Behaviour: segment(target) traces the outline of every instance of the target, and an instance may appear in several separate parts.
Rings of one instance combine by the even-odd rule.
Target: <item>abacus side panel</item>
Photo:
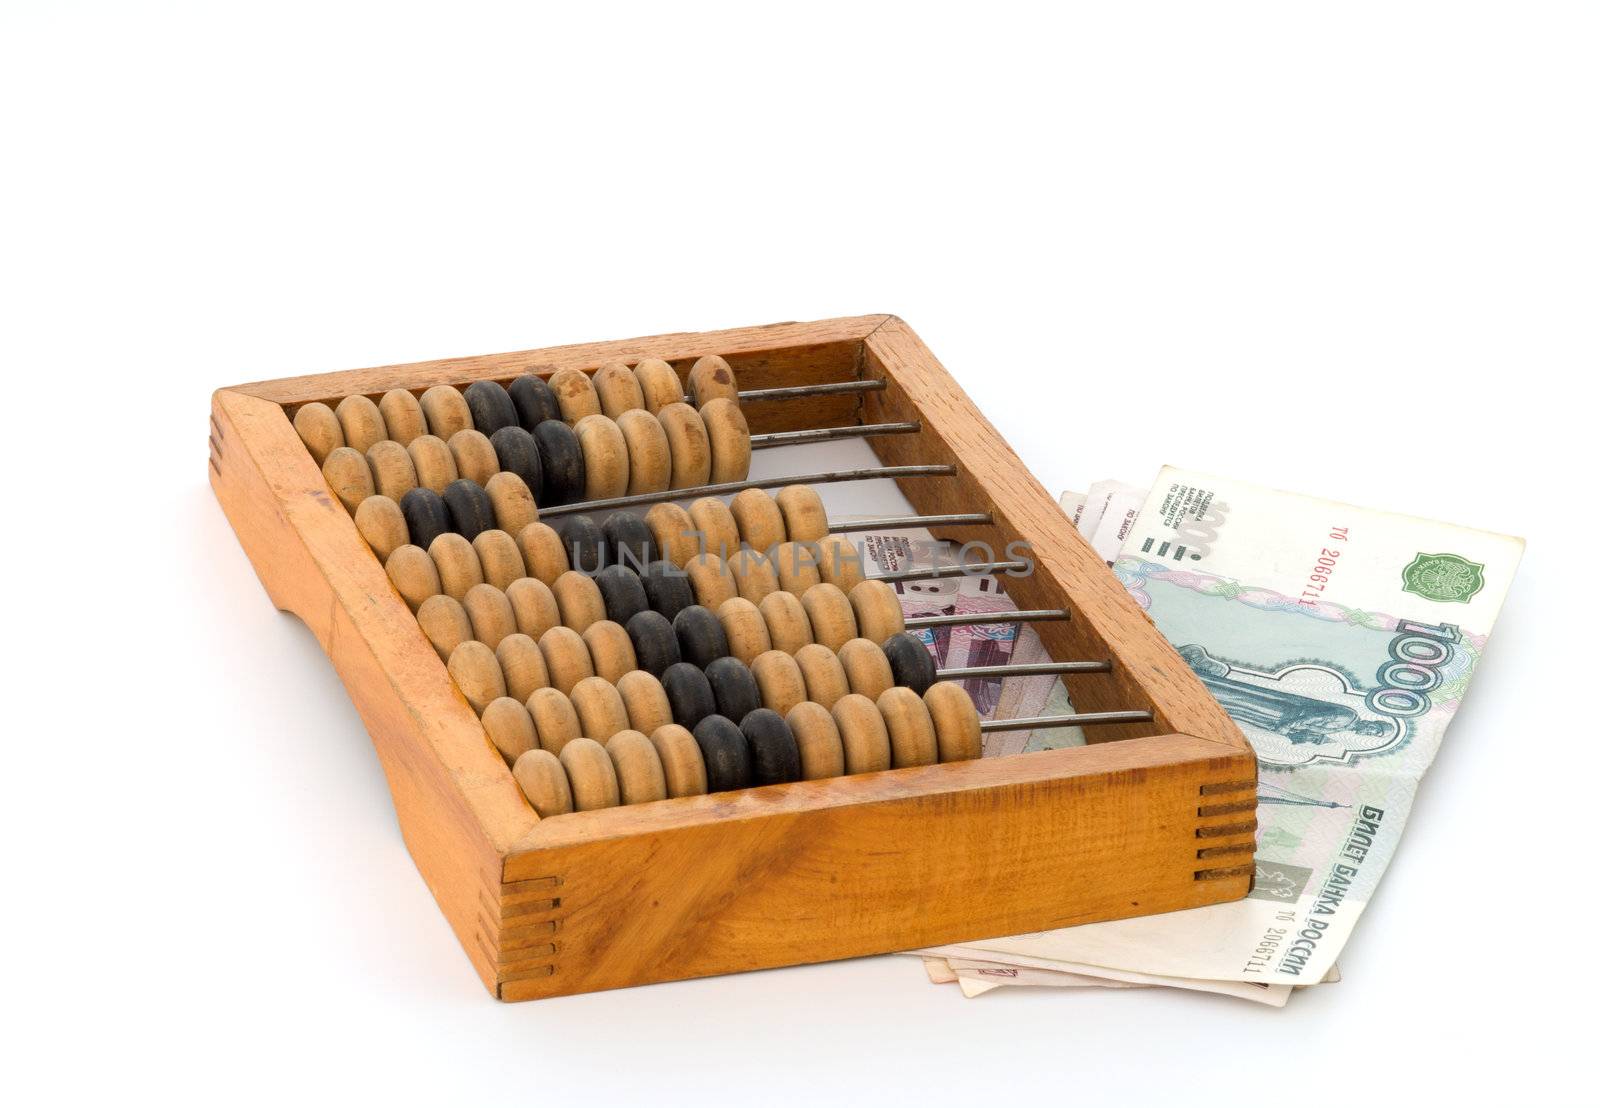
[[[1164,735],[1097,747],[896,771],[643,806],[637,811],[583,813],[543,821],[533,837],[547,844],[506,858],[506,923],[518,946],[500,952],[502,999],[525,999],[878,953],[1198,906],[1238,898],[1248,888],[1254,818],[1212,798],[1253,797],[1254,765],[1250,756],[1192,736]]]
[[[697,357],[718,353],[730,363],[743,390],[851,380],[861,376],[861,340],[890,316],[874,315],[801,323],[787,323],[700,333],[683,333],[370,368],[249,383],[233,390],[292,407],[314,401],[333,402],[353,393],[376,398],[389,389],[400,388],[419,393],[436,384],[463,384],[482,379],[506,381],[529,371],[544,376],[568,367],[591,371],[607,361],[619,360],[632,364],[648,356],[667,360],[684,378]],[[749,405],[745,413],[753,433],[858,423],[861,401],[855,396],[813,397]]]
[[[1241,732],[1206,691],[1018,457],[907,324],[897,319],[886,322],[865,341],[867,374],[889,381],[886,391],[868,394],[865,405],[868,420],[921,419],[923,430],[917,435],[871,440],[872,447],[885,464],[944,463],[957,465],[956,476],[900,482],[904,492],[920,513],[991,512],[993,526],[942,529],[946,538],[987,541],[1002,555],[1011,542],[1025,543],[1036,564],[1033,574],[1005,578],[1006,590],[1025,608],[1066,607],[1071,620],[1034,625],[1056,659],[1114,659],[1113,673],[1068,679],[1076,708],[1087,711],[1148,708],[1155,714],[1155,724],[1093,728],[1091,739],[1100,740],[1167,730],[1202,736],[1247,753],[1250,749]]]
[[[332,497],[278,405],[221,391],[214,397],[211,481],[224,510],[274,603],[304,620],[326,650],[370,734],[383,764],[405,843],[481,978],[493,989],[495,974],[491,920],[499,893],[501,857],[505,844],[525,835],[537,821],[476,720],[343,509]]]

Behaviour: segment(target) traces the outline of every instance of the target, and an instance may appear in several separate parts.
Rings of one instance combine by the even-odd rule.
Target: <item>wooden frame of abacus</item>
[[[484,984],[500,1000],[528,999],[943,944],[1211,904],[1244,897],[1253,873],[1256,764],[1245,739],[926,346],[900,318],[880,315],[578,345],[257,382],[215,392],[211,420],[210,483],[273,603],[309,625],[334,664],[378,749],[407,847]],[[1149,709],[1153,723],[1093,728],[1087,746],[688,797],[540,820],[292,427],[289,415],[302,403],[489,379],[661,357],[684,375],[699,355],[722,354],[746,389],[879,377],[885,390],[752,405],[745,410],[753,433],[886,420],[920,420],[921,433],[870,440],[884,464],[954,464],[956,475],[899,482],[919,513],[990,512],[993,524],[937,529],[940,538],[1031,546],[1036,571],[1005,583],[1022,608],[1069,608],[1070,619],[1036,626],[1053,658],[1112,660],[1112,672],[1070,678],[1076,710]]]

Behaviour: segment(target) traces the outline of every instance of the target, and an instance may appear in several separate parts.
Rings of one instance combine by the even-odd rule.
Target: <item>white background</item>
[[[455,6],[6,4],[0,30],[0,291],[7,401],[5,820],[5,1083],[52,1095],[353,1099],[497,1104],[1131,1102],[1591,1100],[1595,912],[1593,379],[1600,322],[1597,25],[1584,4],[1269,4],[656,6],[534,14]],[[205,483],[208,391],[235,381],[578,341],[883,311],[907,318],[1053,492],[1107,475],[1144,482],[1166,461],[1525,536],[1529,550],[1474,689],[1421,793],[1405,846],[1343,961],[1345,982],[1298,995],[1284,1012],[1179,992],[1015,992],[968,1001],[891,957],[508,1006],[489,1001],[405,854],[365,731],[309,632],[268,604]]]

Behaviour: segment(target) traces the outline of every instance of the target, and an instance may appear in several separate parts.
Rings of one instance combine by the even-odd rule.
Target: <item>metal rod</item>
[[[1153,722],[1153,714],[1148,711],[1106,711],[1057,716],[1031,717],[1003,720],[989,720],[980,722],[980,731],[984,733],[1068,726],[1082,726],[1107,724]]]
[[[773,489],[795,484],[815,485],[838,482],[930,476],[953,476],[957,470],[954,465],[935,464],[880,467],[730,482],[565,504],[539,509],[540,519],[584,512],[593,512],[680,500],[737,493],[746,489]]]
[[[1108,673],[1113,669],[1110,661],[1070,661],[969,667],[939,670],[938,674],[941,679],[957,680],[979,678],[1097,673]]]
[[[868,576],[868,579],[890,582],[947,578],[951,577],[1016,571],[1021,572],[1030,570],[1032,563],[1018,560],[999,562],[975,562],[955,564],[927,569],[898,571]]]
[[[887,386],[887,381],[879,379],[868,379],[740,391],[737,395],[741,403],[785,399],[796,397],[861,393],[884,390]]]
[[[751,436],[750,445],[752,450],[846,439],[917,433],[922,428],[919,422],[893,422],[874,424],[864,424],[773,433]]]
[[[989,513],[952,513],[950,514],[893,516],[853,521],[829,521],[829,532],[835,534],[893,529],[912,527],[928,527],[954,525],[987,525],[994,521]]]
[[[1031,622],[1062,621],[1070,619],[1070,613],[1064,609],[1047,609],[989,613],[980,615],[968,614],[937,615],[906,618],[904,622],[907,629],[948,626],[1003,624]]]

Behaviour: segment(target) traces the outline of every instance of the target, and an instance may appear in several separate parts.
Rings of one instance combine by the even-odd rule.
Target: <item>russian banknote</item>
[[[1048,656],[1036,632],[1026,624],[980,622],[913,630],[929,648],[939,669],[1049,661]],[[1015,611],[1017,605],[1005,592],[1003,576],[964,574],[953,577],[896,582],[895,586],[905,617],[952,615],[978,616]],[[981,718],[1024,718],[1071,713],[1072,709],[1064,684],[1055,676],[965,679],[960,682],[972,696]],[[955,564],[961,552],[954,544],[934,539],[924,528],[856,535],[866,573],[932,569]],[[1081,727],[993,733],[984,737],[984,756],[995,756],[1085,743]],[[983,552],[977,552],[967,560],[976,560]]]
[[[1256,881],[1247,899],[1226,905],[966,944],[968,956],[1002,960],[1036,958],[1068,966],[1200,981],[1285,985],[1316,983],[1327,977],[1396,849],[1420,778],[1432,761],[1473,675],[1522,553],[1520,539],[1253,486],[1170,468],[1163,470],[1127,536],[1114,572],[1251,741],[1260,764]]]

